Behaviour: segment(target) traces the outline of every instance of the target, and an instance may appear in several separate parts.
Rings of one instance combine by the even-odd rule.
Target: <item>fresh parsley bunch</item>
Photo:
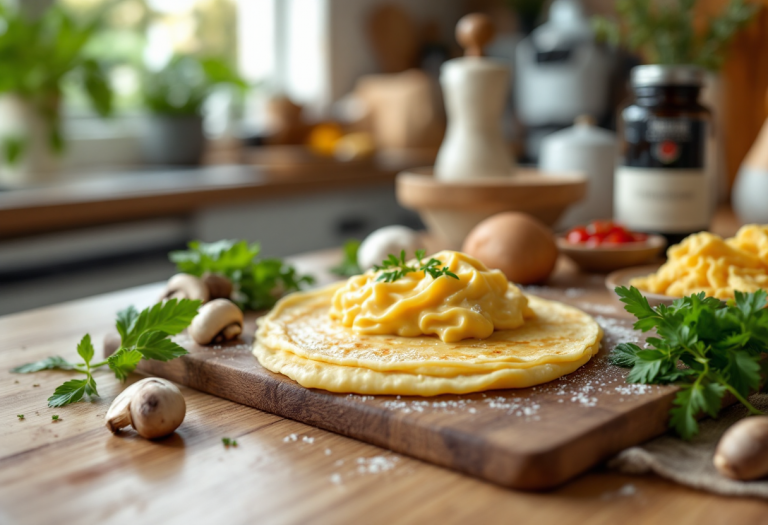
[[[375,280],[390,283],[398,280],[410,272],[422,271],[436,279],[441,276],[445,275],[458,280],[458,276],[449,270],[447,266],[440,267],[441,262],[438,259],[432,258],[424,264],[422,260],[425,256],[425,250],[416,250],[415,254],[418,262],[417,267],[407,265],[405,251],[401,250],[400,257],[391,254],[379,265],[374,266],[375,271],[386,270]]]
[[[170,260],[176,264],[178,271],[199,277],[207,272],[223,275],[231,280],[235,291],[233,300],[242,309],[260,310],[271,308],[282,295],[299,290],[305,284],[311,284],[315,281],[309,276],[299,276],[294,268],[279,259],[257,259],[261,249],[258,243],[249,243],[244,240],[223,240],[212,243],[193,241],[188,244],[188,250],[173,251],[169,255]]]
[[[662,384],[674,384],[681,387],[675,398],[670,424],[684,440],[698,434],[697,414],[705,413],[714,418],[719,412],[724,394],[728,391],[754,414],[761,414],[747,399],[750,393],[759,388],[767,372],[761,362],[761,355],[768,350],[768,311],[765,307],[768,294],[763,290],[753,293],[735,292],[735,298],[726,304],[715,298],[706,298],[704,292],[675,300],[671,306],[660,305],[652,309],[645,297],[635,288],[617,287],[616,292],[625,304],[625,310],[638,317],[634,327],[645,332],[655,329],[659,337],[647,337],[648,348],[643,349],[632,343],[620,343],[611,354],[611,360],[614,364],[632,369],[627,378],[628,383]]]
[[[132,305],[117,314],[116,326],[121,338],[121,345],[117,351],[105,360],[95,363],[91,362],[95,354],[90,335],[86,334],[77,346],[77,352],[84,362],[80,363],[72,363],[59,356],[53,356],[43,360],[16,367],[10,371],[17,373],[28,373],[51,369],[70,370],[85,374],[85,379],[72,379],[59,386],[48,400],[49,407],[57,407],[80,401],[84,395],[89,397],[98,396],[93,370],[106,365],[113,371],[116,377],[122,381],[134,370],[141,359],[153,359],[161,361],[167,361],[188,353],[185,349],[170,340],[170,336],[178,334],[188,326],[197,313],[201,302],[184,299],[180,300],[172,299],[138,312]]]
[[[331,268],[330,271],[338,276],[349,277],[363,273],[358,263],[358,253],[361,241],[354,239],[349,239],[344,245],[343,251],[344,257],[340,264]]]

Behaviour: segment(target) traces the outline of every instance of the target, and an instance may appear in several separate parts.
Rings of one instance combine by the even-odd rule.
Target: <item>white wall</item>
[[[378,4],[386,3],[381,0],[327,0],[329,4],[330,40],[331,59],[330,63],[329,92],[332,100],[336,100],[350,91],[354,86],[356,80],[359,76],[377,72],[377,64],[366,31],[369,15]],[[398,4],[406,10],[420,26],[429,21],[436,21],[440,27],[441,39],[447,42],[453,42],[455,24],[463,13],[462,9],[464,2],[460,0],[389,0],[389,3]]]
[[[359,76],[377,72],[378,68],[367,34],[368,18],[374,7],[385,0],[239,0],[240,67],[246,75],[266,75],[273,90],[285,93],[317,115],[327,114],[331,104],[352,90]],[[408,11],[419,26],[429,21],[438,22],[443,40],[452,41],[455,24],[462,13],[463,0],[388,0],[401,6]],[[265,19],[273,18],[273,31],[265,31]],[[266,32],[271,44],[264,42]]]

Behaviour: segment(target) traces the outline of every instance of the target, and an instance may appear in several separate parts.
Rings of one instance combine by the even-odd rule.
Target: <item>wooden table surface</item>
[[[56,354],[75,359],[77,341],[88,331],[98,343],[113,327],[114,313],[129,304],[145,305],[155,301],[160,283],[25,312],[0,318],[0,523],[136,523],[137,519],[150,523],[550,523],[565,524],[668,523],[685,524],[766,522],[768,502],[754,499],[720,497],[679,486],[654,476],[624,476],[598,468],[549,493],[529,493],[512,491],[372,446],[182,387],[188,407],[186,419],[174,436],[151,443],[130,431],[114,437],[104,426],[104,416],[110,403],[123,387],[106,370],[97,374],[100,399],[55,409],[47,408],[46,399],[71,373],[51,371],[27,375],[9,374],[11,367]],[[611,301],[599,278],[575,275],[563,264],[552,285],[584,288],[582,297],[591,302]],[[338,252],[325,252],[296,259],[301,268],[327,268]],[[236,438],[238,447],[225,449],[220,438]]]

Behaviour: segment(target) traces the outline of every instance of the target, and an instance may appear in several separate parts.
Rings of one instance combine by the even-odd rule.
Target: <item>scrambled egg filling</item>
[[[706,295],[722,299],[733,298],[736,290],[744,292],[754,292],[760,289],[768,289],[768,225],[746,225],[741,228],[735,237],[725,240],[718,236],[707,232],[692,235],[683,240],[680,244],[670,247],[667,253],[668,261],[654,274],[633,279],[629,283],[641,290],[671,296],[680,297],[703,291]]]
[[[410,272],[393,282],[376,281],[382,271],[369,271],[362,275],[353,277],[334,294],[330,311],[331,318],[361,334],[372,335],[395,335],[409,337],[424,335],[437,335],[443,342],[455,342],[469,338],[487,338],[496,330],[509,330],[522,326],[525,319],[534,315],[528,304],[528,300],[515,285],[509,283],[503,273],[497,270],[490,270],[477,260],[463,253],[452,251],[443,251],[432,256],[459,278],[443,275],[435,278],[423,271]],[[412,260],[407,265],[418,268],[418,261]]]

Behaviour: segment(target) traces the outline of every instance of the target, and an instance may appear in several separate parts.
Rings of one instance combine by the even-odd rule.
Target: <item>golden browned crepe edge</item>
[[[549,382],[573,372],[588,362],[599,350],[600,343],[598,342],[587,349],[582,358],[569,363],[547,364],[525,369],[503,369],[485,373],[450,377],[436,377],[423,374],[410,374],[398,372],[383,372],[357,367],[346,367],[313,361],[282,350],[275,351],[258,344],[254,347],[254,354],[261,364],[269,370],[286,376],[307,388],[316,388],[338,393],[354,393],[366,395],[412,395],[428,397],[445,394],[464,394],[499,389],[525,388]]]
[[[281,350],[290,352],[300,357],[314,361],[345,367],[357,367],[386,372],[420,373],[445,377],[494,371],[500,368],[530,368],[546,364],[571,362],[583,359],[587,347],[600,343],[603,334],[602,330],[593,318],[578,308],[555,301],[546,300],[535,296],[529,296],[529,305],[534,309],[545,306],[554,310],[573,311],[584,317],[594,328],[594,333],[588,335],[581,343],[579,351],[561,355],[546,355],[530,360],[521,360],[511,356],[490,359],[486,358],[479,362],[457,361],[440,361],[439,366],[433,362],[422,362],[400,361],[396,363],[363,363],[352,360],[343,361],[331,359],[322,354],[314,356],[291,340],[280,340]],[[295,293],[282,299],[268,315],[258,320],[256,339],[266,346],[278,346],[268,344],[271,338],[268,332],[268,326],[270,322],[280,317],[284,311],[304,302],[310,302],[316,300],[330,300],[334,292],[344,283],[337,283],[317,290]],[[361,336],[373,339],[382,336]],[[410,339],[397,336],[387,336],[402,339]]]

